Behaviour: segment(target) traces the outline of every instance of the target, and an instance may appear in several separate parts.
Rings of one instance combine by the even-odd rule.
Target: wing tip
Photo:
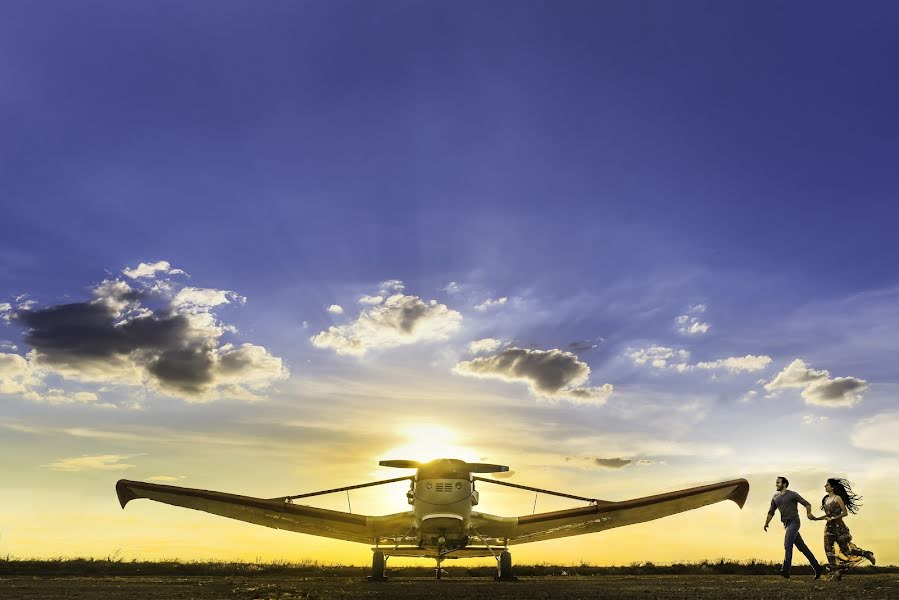
[[[749,482],[745,479],[741,479],[736,482],[737,484],[733,491],[728,495],[727,499],[734,501],[741,509],[743,508],[748,496],[749,490]]]
[[[127,503],[132,500],[139,497],[127,485],[133,482],[123,479],[116,482],[116,493],[122,509],[124,509]]]

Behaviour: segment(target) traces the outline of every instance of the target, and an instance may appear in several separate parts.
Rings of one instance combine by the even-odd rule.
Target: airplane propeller
[[[453,466],[471,473],[485,473],[506,472],[510,469],[506,466],[486,463],[470,463],[453,459],[439,459],[431,462],[445,461],[455,463]],[[431,463],[422,463],[418,461],[410,460],[383,460],[378,462],[380,466],[398,468],[417,468]]]

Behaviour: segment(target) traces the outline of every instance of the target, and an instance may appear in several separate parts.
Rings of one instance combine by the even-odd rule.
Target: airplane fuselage
[[[419,468],[409,494],[410,502],[413,506],[414,526],[418,534],[420,546],[426,547],[452,549],[464,547],[468,541],[470,531],[472,507],[478,503],[478,493],[475,489],[470,473],[440,465],[444,468]]]

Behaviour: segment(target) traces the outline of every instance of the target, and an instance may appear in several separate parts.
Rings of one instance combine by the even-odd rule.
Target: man
[[[808,519],[812,518],[811,504],[797,493],[787,489],[789,482],[786,477],[778,476],[776,480],[776,492],[773,497],[764,527],[766,532],[776,510],[780,511],[781,519],[785,528],[785,537],[784,542],[785,556],[780,575],[786,578],[790,578],[793,548],[794,544],[808,559],[815,572],[815,579],[819,579],[822,572],[822,569],[814,555],[807,546],[799,533],[800,523],[797,504],[802,504],[806,509]]]

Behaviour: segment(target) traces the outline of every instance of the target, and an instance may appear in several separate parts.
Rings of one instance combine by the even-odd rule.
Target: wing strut
[[[562,497],[583,501],[593,504],[599,503],[598,499],[583,497],[554,491],[545,489],[499,481],[492,479],[483,478],[475,476],[472,479],[476,481],[480,481],[497,485],[515,488]]]
[[[274,498],[271,500],[282,500],[285,502],[291,502],[292,500],[344,491],[387,484],[405,480],[413,480],[414,476],[406,476],[396,478],[365,483],[308,493]]]

